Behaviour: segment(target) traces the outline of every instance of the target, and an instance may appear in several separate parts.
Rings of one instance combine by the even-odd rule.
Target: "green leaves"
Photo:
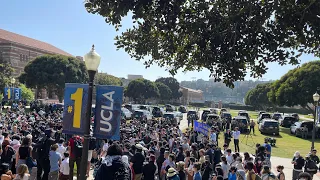
[[[157,83],[162,83],[167,86],[168,86],[171,91],[171,97],[170,95],[169,99],[177,99],[181,97],[182,95],[183,94],[179,91],[180,87],[179,83],[175,78],[171,77],[168,77],[164,78],[160,78],[155,81]]]
[[[278,105],[283,106],[292,106],[299,105],[308,109],[310,109],[308,105],[309,103],[313,104],[313,99],[312,95],[316,92],[318,87],[320,87],[320,79],[318,78],[320,75],[320,61],[318,60],[316,61],[312,61],[304,64],[300,67],[298,67],[290,71],[280,78],[280,80],[274,82],[271,88],[271,90],[268,94],[269,100]]]
[[[217,81],[223,81],[228,87],[233,87],[233,81],[243,80],[249,69],[252,77],[261,77],[267,70],[266,64],[270,62],[277,62],[281,65],[288,64],[297,64],[301,53],[314,53],[319,55],[320,43],[320,32],[319,17],[320,1],[286,1],[236,0],[214,1],[192,0],[120,0],[114,1],[92,0],[85,3],[88,13],[98,14],[104,17],[106,22],[115,26],[117,30],[121,25],[121,19],[132,11],[132,19],[135,23],[133,27],[117,36],[115,45],[119,48],[123,48],[132,58],[144,61],[146,68],[155,63],[161,67],[171,66],[170,73],[175,74],[179,68],[185,71],[201,70],[205,68],[211,71],[211,76]],[[143,60],[147,56],[151,56],[151,60]],[[301,49],[301,52],[294,51]]]
[[[155,83],[151,81],[144,79],[138,79],[131,81],[128,85],[125,91],[125,95],[129,97],[134,99],[134,101],[144,102],[146,100],[152,98],[158,98],[160,94],[159,95],[159,91]]]
[[[64,87],[65,87],[65,83],[86,83],[87,79],[87,71],[85,66],[83,62],[73,57],[69,57],[60,55],[44,55],[37,58],[31,61],[25,66],[24,71],[19,78],[20,83],[25,83],[28,87],[35,88],[48,88],[55,92],[58,96],[60,101],[62,100]]]
[[[172,92],[170,88],[168,86],[161,82],[156,82],[156,85],[159,91],[161,101],[162,100],[170,100],[172,97]]]
[[[12,77],[12,72],[13,74],[14,70],[11,66],[9,62],[7,62],[3,59],[2,52],[0,52],[0,95],[2,91],[3,92],[5,86],[6,86],[10,85],[10,81]],[[0,99],[2,99],[1,97]]]
[[[109,85],[122,86],[122,82],[121,79],[114,76],[103,73],[97,73],[95,77],[95,81],[94,79],[95,84],[104,85]]]
[[[34,94],[32,90],[28,88],[23,84],[21,84],[20,83],[19,88],[21,88],[22,95],[22,99],[23,99],[29,102],[33,100],[34,100]]]
[[[269,100],[267,95],[270,90],[272,84],[270,83],[266,83],[264,84],[259,84],[254,88],[248,91],[245,97],[245,103],[246,105],[250,105],[257,108],[257,109],[261,109],[265,110],[269,107],[273,105]]]

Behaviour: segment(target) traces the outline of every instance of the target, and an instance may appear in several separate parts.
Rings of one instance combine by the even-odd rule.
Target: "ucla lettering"
[[[113,115],[113,106],[114,102],[113,95],[115,92],[116,91],[112,91],[104,94],[103,93],[103,97],[104,97],[108,100],[106,104],[109,104],[109,106],[107,105],[103,105],[102,104],[100,113],[101,117],[100,123],[106,126],[107,127],[100,127],[100,130],[104,132],[110,132],[112,130],[112,126],[110,122],[108,122],[112,119]],[[106,118],[105,114],[109,114],[108,115]],[[109,113],[104,113],[107,112]]]

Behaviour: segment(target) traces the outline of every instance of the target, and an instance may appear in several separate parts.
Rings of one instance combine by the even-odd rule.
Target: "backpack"
[[[315,170],[315,173],[318,169],[318,168],[315,161],[311,160],[308,160],[306,170],[308,172],[314,172]]]
[[[74,139],[74,145],[73,152],[76,158],[78,158],[82,157],[82,153],[83,145],[81,139],[75,138]]]

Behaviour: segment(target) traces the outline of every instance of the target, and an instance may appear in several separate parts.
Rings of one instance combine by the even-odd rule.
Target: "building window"
[[[25,56],[24,54],[22,60],[25,61]]]
[[[29,58],[26,54],[26,60],[27,62]]]
[[[22,61],[22,54],[20,54],[20,61]]]

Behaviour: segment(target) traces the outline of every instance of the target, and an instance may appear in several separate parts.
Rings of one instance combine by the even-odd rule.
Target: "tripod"
[[[249,137],[251,138],[253,145],[251,147],[255,145],[255,143],[251,134],[249,133],[247,134],[245,134],[241,141],[241,144],[245,139],[246,141],[245,140],[246,145],[248,145],[248,141]]]

